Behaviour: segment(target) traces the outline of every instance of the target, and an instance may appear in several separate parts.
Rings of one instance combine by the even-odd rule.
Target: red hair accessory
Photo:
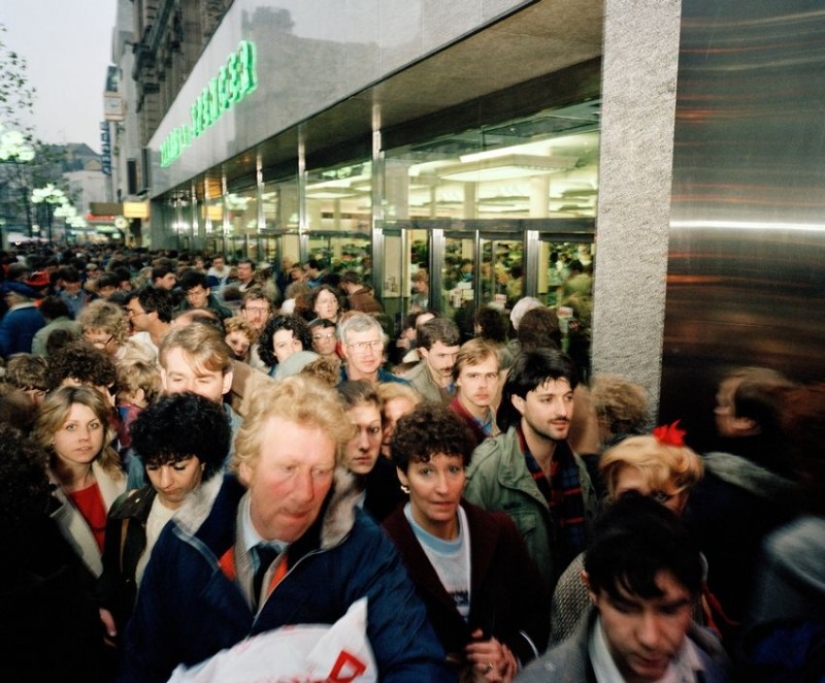
[[[681,447],[685,445],[684,438],[686,431],[678,428],[680,419],[669,425],[664,425],[657,427],[653,430],[653,435],[661,444]]]

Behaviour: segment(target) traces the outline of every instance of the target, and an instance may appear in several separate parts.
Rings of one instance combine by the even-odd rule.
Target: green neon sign
[[[161,144],[161,167],[167,167],[179,158],[184,150],[191,144],[193,139],[199,137],[218,121],[223,114],[251,94],[257,87],[255,46],[252,42],[244,40],[221,67],[217,76],[211,79],[191,107],[191,121],[173,129]]]

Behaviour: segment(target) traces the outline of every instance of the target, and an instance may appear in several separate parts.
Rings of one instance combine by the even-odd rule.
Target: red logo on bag
[[[326,683],[351,683],[359,676],[364,673],[367,667],[360,659],[346,651],[342,650],[334,664]]]

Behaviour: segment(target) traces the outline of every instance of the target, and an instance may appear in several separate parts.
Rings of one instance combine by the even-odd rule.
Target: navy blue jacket
[[[316,523],[287,550],[289,571],[273,591],[256,616],[239,586],[224,573],[217,561],[234,545],[237,509],[245,490],[237,480],[228,476],[222,482],[218,476],[201,487],[174,520],[167,525],[155,547],[140,588],[135,613],[126,631],[122,669],[118,680],[148,683],[167,680],[177,664],[194,665],[248,637],[290,624],[333,624],[360,598],[368,596],[368,636],[383,683],[456,681],[445,662],[445,655],[393,545],[367,515],[353,506],[358,493],[340,475]]]
[[[0,356],[7,357],[16,353],[31,353],[33,336],[39,330],[46,325],[45,320],[39,310],[32,304],[9,310],[0,321]]]

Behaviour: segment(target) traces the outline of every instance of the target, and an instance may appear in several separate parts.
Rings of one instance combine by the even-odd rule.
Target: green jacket
[[[488,511],[503,511],[513,519],[523,538],[529,554],[547,581],[548,590],[552,591],[565,566],[558,566],[557,538],[558,530],[553,514],[528,469],[520,446],[517,429],[512,426],[506,433],[484,441],[475,449],[467,474],[465,493],[466,499]],[[579,456],[572,453],[578,466],[585,512],[585,522],[588,539],[591,534],[593,520],[597,510],[597,498],[585,465]],[[568,447],[565,441],[558,446]]]

